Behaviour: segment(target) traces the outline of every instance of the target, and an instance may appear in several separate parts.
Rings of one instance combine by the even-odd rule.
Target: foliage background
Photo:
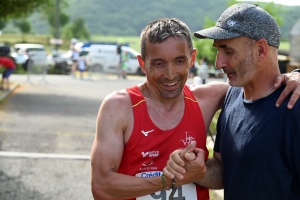
[[[139,46],[139,35],[142,29],[152,20],[163,17],[173,17],[181,19],[190,27],[191,33],[204,28],[213,26],[222,12],[230,5],[237,2],[234,0],[225,0],[203,1],[189,0],[191,1],[169,0],[155,0],[151,1],[141,0],[128,0],[124,1],[118,0],[89,0],[85,1],[77,0],[60,0],[61,4],[60,14],[62,19],[61,22],[60,37],[64,39],[64,44],[59,48],[64,49],[69,49],[69,42],[72,37],[85,41],[117,42],[126,43],[138,51],[140,51]],[[19,42],[29,42],[46,44],[50,48],[54,48],[49,45],[49,39],[56,35],[54,20],[56,14],[55,4],[56,0],[26,0],[27,4],[22,8],[29,10],[24,13],[29,15],[19,14],[22,20],[22,24],[30,23],[30,35],[22,31],[22,38],[14,34],[20,34],[21,29],[16,27],[16,21],[21,19],[14,19],[8,22],[2,30],[3,34],[0,38],[0,42],[4,42],[12,44]],[[282,41],[289,41],[289,32],[297,20],[300,19],[300,6],[296,7],[262,3],[257,3],[261,6],[266,8],[277,20],[280,25],[282,36]],[[212,46],[212,40],[198,40],[193,37],[195,46],[198,50],[197,57],[198,61],[204,56],[208,57],[209,62],[214,62],[216,51]],[[11,3],[15,0],[6,0],[0,2],[0,23],[1,21],[1,14],[10,14],[1,11],[14,7],[13,11],[20,9],[20,5],[24,5],[24,0],[18,0],[16,5]],[[38,5],[42,5],[33,12],[32,12]],[[18,14],[8,16],[15,18]]]
[[[174,17],[183,20],[190,28],[192,32],[202,29],[204,26],[206,18],[216,22],[221,13],[227,8],[230,1],[226,0],[201,1],[195,0],[184,1],[178,0],[155,0],[151,1],[145,0],[128,0],[124,1],[118,0],[88,0],[84,1],[80,0],[62,0],[66,2],[67,6],[63,6],[62,12],[66,13],[69,17],[71,22],[80,17],[84,20],[88,31],[92,35],[117,36],[138,36],[143,28],[152,20],[163,17]],[[300,17],[300,6],[279,6],[279,9],[273,9],[276,15],[283,18],[283,24],[281,25],[282,39],[289,40],[289,32],[293,25]],[[29,16],[29,20],[32,24],[32,33],[39,34],[48,34],[51,30],[45,17],[44,13],[33,12],[33,14]],[[11,25],[2,30],[4,33],[9,32],[15,32],[19,31]],[[14,0],[5,0],[0,2],[0,8],[4,3],[2,2],[9,2]],[[34,0],[37,2],[41,1],[48,2],[45,0]],[[263,3],[258,3],[259,5],[263,5]],[[25,2],[33,2],[28,0]],[[51,3],[56,2],[52,0]],[[25,0],[19,0],[23,2]]]

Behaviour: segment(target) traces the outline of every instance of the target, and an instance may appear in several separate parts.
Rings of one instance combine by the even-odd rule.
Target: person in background
[[[9,78],[11,74],[12,74],[16,67],[16,65],[12,57],[0,55],[0,67],[6,68],[5,69],[2,75],[2,79],[0,85],[0,90],[9,90],[10,88],[10,83]]]
[[[117,47],[116,51],[117,57],[117,64],[116,69],[118,71],[116,71],[119,79],[122,74],[122,69],[123,59],[122,44],[118,44]]]
[[[128,61],[129,63],[129,53],[126,51],[124,51],[122,58],[122,67],[121,71],[123,79],[126,79],[127,77],[127,70],[129,65]]]
[[[71,71],[71,75],[74,77],[76,77],[76,73],[78,66],[79,52],[75,47],[74,45],[72,48],[72,62]]]
[[[83,79],[83,74],[85,70],[85,64],[86,66],[85,60],[85,56],[84,55],[80,55],[78,59],[78,69],[80,73],[80,79]]]
[[[228,91],[218,120],[216,137],[214,149],[214,157],[210,160],[216,160],[223,165],[219,173],[223,172],[222,179],[215,179],[215,184],[224,184],[224,199],[263,200],[267,199],[278,200],[296,200],[300,198],[300,101],[296,102],[292,110],[287,101],[293,101],[291,95],[286,94],[287,98],[278,109],[274,105],[277,99],[287,86],[281,86],[275,89],[273,83],[280,74],[278,63],[278,48],[280,44],[280,29],[274,18],[268,12],[256,5],[246,4],[235,4],[225,10],[214,27],[198,31],[194,34],[198,39],[207,38],[214,39],[213,45],[217,48],[216,67],[223,70],[227,76],[230,87]],[[164,171],[165,175],[171,178],[176,177],[187,182],[197,182],[201,184],[202,179],[196,178],[203,174],[202,170],[198,168],[204,163],[196,158],[190,159],[184,156],[186,152],[195,152],[195,143],[182,150],[175,151],[171,156]],[[299,88],[292,94],[299,97]],[[298,71],[291,74],[299,76]],[[210,168],[207,168],[207,173],[210,173]]]
[[[96,126],[96,132],[91,152],[91,186],[94,199],[108,200],[117,199],[172,199],[172,197],[184,197],[189,200],[194,199],[209,200],[209,193],[207,187],[211,187],[211,181],[218,177],[209,169],[210,174],[198,168],[202,173],[199,177],[203,178],[203,187],[192,183],[185,183],[179,180],[174,181],[165,177],[162,172],[171,153],[176,149],[185,147],[193,141],[197,142],[198,147],[202,149],[202,160],[207,159],[208,153],[206,146],[206,132],[216,111],[220,109],[229,85],[222,82],[214,82],[203,85],[186,85],[190,68],[194,63],[196,55],[196,50],[193,46],[189,28],[180,20],[173,18],[163,18],[150,22],[141,32],[141,55],[137,56],[141,69],[146,75],[146,81],[137,85],[112,93],[105,97],[99,109]],[[285,92],[286,94],[300,86],[299,82],[289,80]],[[281,75],[275,81],[278,88],[282,81],[287,81],[287,75]],[[212,166],[220,165],[219,161],[215,160],[208,164]],[[178,188],[174,194],[169,189],[173,186]],[[214,185],[213,188],[219,188],[223,185]]]
[[[197,72],[197,76],[199,76],[202,80],[202,84],[206,84],[206,81],[209,77],[209,73],[208,60],[206,56],[205,56],[201,59],[199,68]]]

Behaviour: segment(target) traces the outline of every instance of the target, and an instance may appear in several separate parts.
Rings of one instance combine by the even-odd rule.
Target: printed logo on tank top
[[[149,134],[150,133],[154,131],[154,129],[147,131],[142,130],[141,133],[145,136],[147,137]]]
[[[195,137],[193,133],[187,132],[186,132],[181,135],[180,140],[184,145],[184,146],[188,146],[192,141],[195,141]]]
[[[179,142],[183,144],[184,147],[189,145],[192,141],[195,141],[195,137],[193,133],[185,131],[180,137]],[[153,171],[158,170],[158,167],[155,166],[154,160],[149,161],[145,162],[141,165],[139,171]],[[143,158],[154,158],[159,157],[160,153],[159,151],[147,151],[145,152],[141,152],[142,159]],[[146,137],[150,131],[151,132],[154,130],[147,131],[147,134],[144,134],[145,130],[141,131]]]
[[[141,153],[143,157],[158,157],[159,155],[159,151],[149,151],[147,152],[143,152]]]
[[[148,162],[144,162],[140,168],[139,171],[149,171],[158,170],[158,167],[154,166],[152,165],[154,165],[154,161],[152,160]]]

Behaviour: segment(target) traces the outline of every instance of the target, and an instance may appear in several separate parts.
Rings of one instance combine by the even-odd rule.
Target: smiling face
[[[183,88],[186,83],[188,76],[189,68],[193,65],[196,53],[195,49],[191,52],[185,39],[177,37],[170,37],[160,43],[154,43],[146,42],[147,49],[144,61],[141,56],[138,57],[142,71],[146,74],[147,78],[148,86],[156,95],[166,99],[170,99],[178,97],[182,92]]]
[[[244,86],[252,80],[257,72],[257,69],[254,63],[255,59],[253,51],[255,41],[245,37],[237,37],[239,38],[220,40],[214,40],[214,45],[218,50],[216,58],[216,66],[218,69],[222,69],[227,76],[228,82],[231,86],[242,87]]]

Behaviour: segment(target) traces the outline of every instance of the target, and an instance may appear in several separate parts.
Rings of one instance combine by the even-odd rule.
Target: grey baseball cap
[[[268,44],[277,48],[279,47],[280,43],[280,32],[279,27],[275,19],[267,12],[263,9],[256,5],[241,3],[231,6],[224,11],[218,20],[215,26],[210,28],[205,29],[195,32],[194,35],[196,38],[225,39],[229,39],[238,37],[243,36],[256,40],[262,39],[263,38],[267,40]]]

